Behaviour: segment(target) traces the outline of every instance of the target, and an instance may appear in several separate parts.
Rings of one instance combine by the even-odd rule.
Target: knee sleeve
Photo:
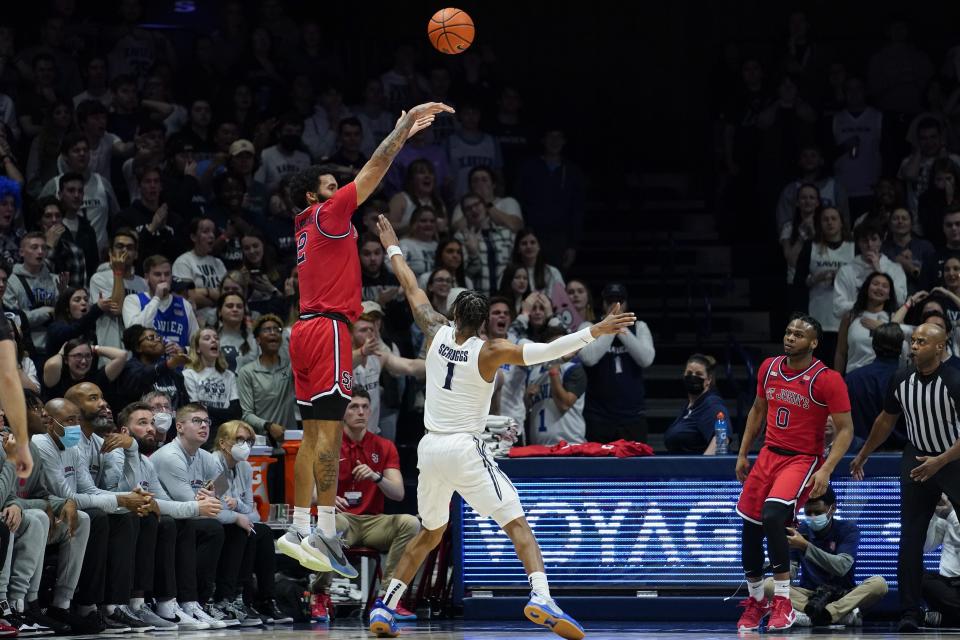
[[[743,519],[742,548],[742,566],[746,576],[762,576],[764,560],[763,541],[764,533],[761,525]]]
[[[772,572],[776,574],[790,572],[789,550],[786,534],[787,523],[792,521],[795,515],[792,505],[786,505],[780,502],[767,500],[764,504],[762,512],[763,530],[767,540],[767,549],[770,560]]]

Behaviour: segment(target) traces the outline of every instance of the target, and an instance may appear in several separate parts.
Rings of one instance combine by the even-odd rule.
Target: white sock
[[[293,522],[293,526],[301,536],[306,536],[310,534],[310,507],[294,507]]]
[[[52,606],[59,609],[68,610],[70,609],[71,601],[68,599],[60,597],[55,597],[52,601]]]
[[[82,616],[86,616],[96,611],[97,609],[96,605],[77,605],[77,610],[78,614]]]
[[[550,593],[549,586],[546,574],[543,572],[534,572],[528,575],[528,581],[533,592],[546,599],[552,599]]]
[[[396,578],[392,579],[382,599],[388,609],[395,610],[401,599],[408,585]]]
[[[758,601],[762,601],[765,597],[764,592],[763,580],[753,581],[747,579],[748,586],[750,597],[751,597]]]
[[[142,608],[145,604],[145,599],[141,597],[142,598],[131,598],[129,601],[129,608],[133,611],[137,611]]]
[[[176,599],[167,599],[169,600],[157,601],[157,615],[164,618],[171,619],[175,617],[176,613]]]
[[[116,608],[116,605],[110,604],[106,605],[104,605],[104,611],[105,609],[107,616],[111,615],[115,612]]]
[[[317,506],[317,532],[325,538],[337,538],[335,517],[336,511],[335,507]]]
[[[774,597],[782,597],[789,598],[790,594],[790,583],[789,579],[787,580],[774,580]]]

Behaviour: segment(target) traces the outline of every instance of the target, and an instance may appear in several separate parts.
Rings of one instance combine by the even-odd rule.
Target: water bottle
[[[715,424],[716,454],[721,455],[728,454],[729,442],[729,424],[724,412],[718,412]]]

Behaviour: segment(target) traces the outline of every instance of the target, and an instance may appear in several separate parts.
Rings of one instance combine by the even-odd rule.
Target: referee
[[[933,324],[923,324],[914,331],[911,341],[911,356],[914,364],[896,373],[889,386],[882,411],[875,421],[869,437],[861,450],[851,463],[851,474],[857,479],[862,479],[864,465],[869,455],[888,438],[901,413],[905,414],[908,440],[903,452],[900,479],[901,497],[900,540],[897,571],[901,609],[898,632],[916,632],[924,620],[921,604],[922,557],[927,528],[942,493],[946,494],[956,509],[960,512],[960,389],[960,370],[941,365],[947,338],[943,329]]]

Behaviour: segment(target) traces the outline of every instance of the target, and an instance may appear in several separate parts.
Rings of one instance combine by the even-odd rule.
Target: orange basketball
[[[431,18],[428,24],[427,33],[431,43],[438,51],[447,54],[458,54],[466,50],[471,44],[475,35],[474,23],[470,16],[462,10],[455,8],[445,8],[436,12]]]

